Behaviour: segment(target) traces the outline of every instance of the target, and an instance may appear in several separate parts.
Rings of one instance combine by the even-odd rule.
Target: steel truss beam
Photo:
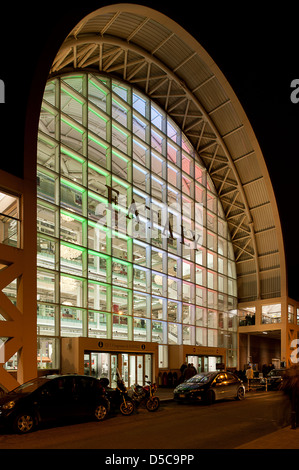
[[[51,74],[54,75],[79,68],[87,70],[111,73],[138,87],[151,97],[156,100],[177,123],[196,149],[207,169],[214,183],[223,207],[231,231],[233,235],[232,239],[237,263],[249,260],[254,260],[257,280],[257,298],[260,297],[260,273],[256,240],[253,223],[247,198],[234,161],[224,140],[243,129],[243,124],[221,136],[213,120],[213,115],[219,109],[228,104],[227,100],[215,109],[207,113],[195,93],[208,81],[213,80],[214,76],[209,77],[204,83],[199,84],[192,91],[178,75],[179,71],[194,55],[193,53],[172,70],[156,57],[154,53],[164,45],[162,44],[151,53],[130,42],[137,31],[132,33],[127,41],[113,36],[94,34],[80,34],[80,27],[76,32],[76,36],[69,36],[62,46],[53,64]],[[137,30],[139,30],[147,23],[146,18]],[[238,218],[237,223],[232,223],[231,218]],[[106,32],[110,25],[104,28]],[[237,214],[232,211],[237,209]],[[167,37],[164,42],[171,38]]]

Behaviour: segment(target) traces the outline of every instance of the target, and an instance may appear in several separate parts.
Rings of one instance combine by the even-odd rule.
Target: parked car
[[[266,377],[268,390],[278,390],[280,387],[283,381],[283,377],[285,376],[287,369],[272,369],[267,375]]]
[[[234,398],[238,400],[241,400],[245,398],[245,388],[242,381],[235,374],[228,372],[218,371],[216,372],[204,372],[196,375],[179,385],[174,390],[174,399],[178,401],[203,401],[207,404],[211,404],[216,400]]]
[[[15,432],[24,434],[29,432],[36,428],[40,423],[47,422],[56,422],[59,420],[77,417],[93,416],[96,420],[101,421],[106,417],[109,411],[109,402],[105,395],[105,390],[98,379],[92,377],[77,375],[48,375],[27,382],[6,394],[0,398],[0,423],[10,426]]]

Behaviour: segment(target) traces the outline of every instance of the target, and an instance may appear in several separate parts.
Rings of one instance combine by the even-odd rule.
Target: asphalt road
[[[244,401],[219,401],[211,406],[207,406],[200,403],[195,405],[172,402],[163,403],[157,412],[151,413],[144,409],[139,409],[138,413],[127,417],[119,414],[109,417],[105,422],[83,422],[55,427],[43,428],[24,436],[0,433],[0,449],[128,449],[233,449],[241,445],[278,429],[281,424],[284,402],[280,392],[257,392],[248,396]]]

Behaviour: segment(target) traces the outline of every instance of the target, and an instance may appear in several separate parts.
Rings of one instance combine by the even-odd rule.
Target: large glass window
[[[266,324],[269,323],[280,323],[281,321],[281,304],[273,304],[271,305],[263,305],[262,308],[262,323]]]
[[[10,194],[0,191],[0,243],[20,248],[20,217],[19,198]]]
[[[105,76],[79,72],[51,79],[46,86],[40,117],[38,152],[38,297],[38,324],[40,337],[50,344],[46,337],[79,336],[158,342],[161,347],[170,344],[186,344],[219,347],[225,345],[223,338],[237,335],[235,327],[237,292],[235,263],[226,221],[211,180],[193,147],[171,118],[150,99],[129,85]],[[15,223],[16,215],[8,214],[10,225]],[[50,342],[53,349],[56,343],[54,339]]]

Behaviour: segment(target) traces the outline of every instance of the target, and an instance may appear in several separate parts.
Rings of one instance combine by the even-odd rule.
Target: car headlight
[[[15,405],[15,401],[10,401],[6,403],[1,407],[6,410],[8,409],[12,409]]]

